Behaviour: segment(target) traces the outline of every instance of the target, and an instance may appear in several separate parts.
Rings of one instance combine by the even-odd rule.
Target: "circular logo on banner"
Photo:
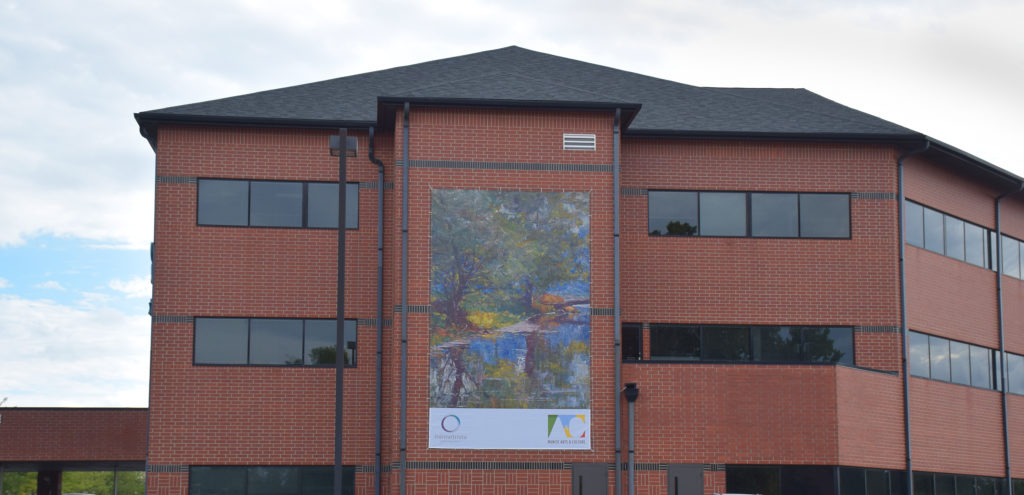
[[[461,421],[459,417],[455,415],[448,415],[441,419],[441,428],[446,432],[451,433],[459,429],[461,425]]]

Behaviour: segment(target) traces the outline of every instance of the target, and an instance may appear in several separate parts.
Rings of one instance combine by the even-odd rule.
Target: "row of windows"
[[[767,237],[790,238],[850,238],[850,194],[818,193],[672,191],[649,191],[649,234],[654,235],[688,236]]]
[[[217,318],[196,317],[195,321],[194,364],[248,365],[335,366],[337,359],[337,321],[332,319]],[[356,333],[356,320],[344,320],[344,366],[355,366]]]
[[[997,390],[1001,390],[1000,351],[912,331],[908,335],[908,346],[911,375],[966,385]],[[1024,356],[1007,353],[1008,392],[1024,395]]]
[[[189,470],[189,495],[330,495],[333,491],[334,474],[333,466],[191,466]],[[342,494],[355,494],[355,468],[351,466],[343,466]]]
[[[851,327],[769,326],[739,326],[650,324],[650,360],[695,361],[763,362],[780,363],[833,363],[854,364],[853,331]],[[637,323],[623,323],[622,328],[622,360],[633,361],[642,359],[642,326]]]
[[[919,247],[984,268],[995,269],[997,257],[996,232],[908,200],[905,207],[906,243]],[[1014,238],[1002,235],[1003,273],[1016,278],[1024,278],[1024,243]]]
[[[338,184],[326,182],[253,181],[247,180],[199,179],[198,187],[197,223],[203,225],[278,227],[338,228]],[[345,228],[352,229],[358,228],[358,202],[359,190],[358,183],[347,183],[346,188],[346,211]]]
[[[835,494],[838,487],[838,495],[906,495],[906,475],[905,471],[845,467],[815,466],[733,466],[726,466],[726,492],[768,495],[807,494]],[[1005,479],[978,476],[923,472],[914,472],[914,495],[1002,495],[1005,491]],[[1013,483],[1014,493],[1024,493],[1024,480],[1014,479]],[[838,474],[839,484],[834,482]]]

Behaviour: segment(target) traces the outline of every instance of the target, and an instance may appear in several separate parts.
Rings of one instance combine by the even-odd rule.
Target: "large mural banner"
[[[433,190],[431,200],[431,276],[429,448],[461,449],[590,449],[590,303],[589,200],[588,193],[466,190]]]

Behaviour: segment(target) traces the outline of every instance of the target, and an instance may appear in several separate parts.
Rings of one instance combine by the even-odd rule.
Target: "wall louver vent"
[[[563,150],[596,150],[596,134],[563,134]]]

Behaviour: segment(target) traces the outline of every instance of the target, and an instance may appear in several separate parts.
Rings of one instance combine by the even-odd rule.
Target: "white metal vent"
[[[565,133],[563,136],[563,150],[596,150],[596,134],[573,134]]]

